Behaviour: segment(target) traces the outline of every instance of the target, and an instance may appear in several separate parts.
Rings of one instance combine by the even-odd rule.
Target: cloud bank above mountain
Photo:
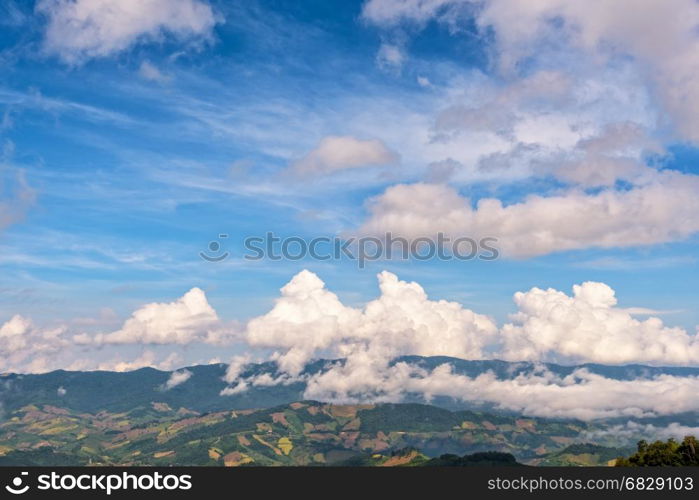
[[[304,398],[345,403],[374,401],[399,402],[410,394],[423,395],[428,402],[436,396],[446,396],[462,401],[490,404],[499,409],[513,411],[534,416],[588,420],[606,418],[629,417],[636,418],[699,411],[699,405],[690,395],[699,388],[699,377],[679,377],[664,375],[653,378],[629,380],[618,380],[591,373],[581,368],[568,376],[559,376],[543,369],[537,373],[517,376],[511,379],[500,379],[490,372],[471,377],[455,373],[449,364],[445,363],[430,371],[403,362],[392,365],[385,363],[370,364],[360,357],[350,357],[344,366],[337,365],[324,372],[308,378]]]
[[[440,396],[493,405],[497,408],[541,416],[589,419],[616,417],[634,418],[699,410],[693,395],[699,388],[699,378],[665,375],[620,381],[579,368],[569,375],[557,375],[544,368],[503,380],[489,371],[473,378],[455,372],[448,362],[429,370],[404,361],[393,363],[396,358],[407,355],[542,362],[673,365],[699,365],[699,337],[680,328],[665,326],[659,318],[637,319],[630,308],[619,308],[614,290],[604,283],[587,282],[574,286],[571,296],[559,290],[534,288],[513,295],[518,311],[510,316],[512,321],[500,327],[491,318],[468,309],[456,302],[430,299],[419,283],[403,281],[388,271],[377,274],[380,296],[361,307],[345,306],[315,273],[305,270],[293,277],[281,290],[281,295],[270,311],[249,321],[245,327],[231,335],[200,289],[194,288],[174,302],[146,304],[133,313],[120,330],[108,333],[74,335],[66,326],[44,329],[17,315],[1,326],[3,370],[46,371],[51,368],[90,369],[129,370],[151,365],[171,370],[184,361],[176,351],[161,359],[152,351],[145,351],[132,361],[118,357],[108,362],[90,361],[89,352],[107,344],[185,347],[210,342],[223,346],[239,341],[246,352],[233,358],[225,378],[229,385],[222,396],[242,393],[254,386],[270,386],[302,380],[306,385],[304,398],[338,402],[400,401],[408,395],[420,394],[427,400]],[[255,359],[276,361],[279,375],[264,374],[243,379],[244,367]],[[311,376],[303,371],[315,359],[341,359]],[[189,380],[191,372],[175,370],[163,389],[168,390]],[[66,361],[81,348],[85,357]]]
[[[401,281],[394,275],[385,271],[378,276],[381,295],[361,309],[344,306],[315,274],[303,270],[285,286],[271,312],[249,321],[245,336],[250,346],[269,348],[283,375],[276,383],[302,379],[307,385],[304,398],[338,402],[399,401],[409,394],[423,394],[428,400],[437,395],[492,404],[499,408],[541,416],[589,419],[626,416],[633,417],[699,410],[688,395],[699,387],[699,378],[666,376],[628,381],[614,380],[580,369],[565,378],[544,370],[503,381],[490,372],[473,378],[454,373],[448,362],[430,371],[404,362],[390,363],[400,355],[451,356],[466,359],[502,358],[514,361],[566,361],[570,363],[596,362],[610,364],[643,363],[663,365],[699,365],[699,339],[680,328],[665,327],[658,317],[639,321],[627,309],[619,308],[613,289],[602,283],[588,282],[574,286],[572,297],[554,289],[517,292],[514,299],[519,311],[511,316],[513,321],[498,329],[491,319],[466,309],[458,303],[430,300],[420,285]],[[221,394],[238,394],[261,381],[241,379],[242,366],[251,359],[238,357],[226,380],[232,385]],[[302,370],[311,360],[320,357],[344,359],[315,375],[302,375]]]
[[[27,370],[22,361],[34,354],[70,349],[100,349],[107,345],[179,347],[201,344],[217,346],[242,346],[245,350],[269,353],[283,372],[296,377],[313,359],[358,358],[383,362],[405,355],[447,356],[465,359],[500,359],[537,362],[622,364],[637,363],[684,366],[699,365],[699,337],[681,328],[666,326],[650,309],[618,307],[614,290],[604,283],[588,282],[573,286],[572,296],[555,289],[534,288],[513,294],[517,311],[510,315],[510,322],[500,326],[490,317],[468,309],[458,302],[431,299],[419,283],[403,281],[387,270],[377,274],[380,296],[361,307],[344,305],[316,274],[304,269],[281,288],[281,294],[270,311],[248,321],[246,325],[221,320],[201,289],[193,288],[175,301],[147,304],[137,309],[118,330],[107,332],[75,332],[85,321],[40,328],[28,318],[16,315],[0,327],[0,337],[7,339],[2,347],[6,369]],[[242,356],[241,361],[250,362],[250,356]],[[639,320],[638,314],[649,317]]]
[[[425,356],[444,355],[476,360],[485,356],[484,347],[495,340],[497,332],[496,324],[486,316],[477,314],[454,302],[430,300],[420,285],[399,280],[394,274],[383,272],[378,275],[381,296],[370,302],[361,310],[343,305],[335,294],[327,290],[323,282],[314,274],[303,270],[281,289],[282,295],[270,312],[249,322],[244,337],[250,346],[277,349],[275,357],[281,369],[296,376],[311,359],[322,357],[345,357],[357,352],[364,352],[383,359],[391,359],[399,355],[413,354]]]

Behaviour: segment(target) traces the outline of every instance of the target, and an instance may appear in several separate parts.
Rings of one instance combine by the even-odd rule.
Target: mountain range
[[[156,402],[124,412],[83,413],[49,405],[29,405],[9,413],[0,425],[0,465],[28,466],[39,465],[263,465],[352,465],[375,466],[425,465],[430,459],[450,454],[446,461],[460,463],[453,458],[466,454],[495,452],[501,455],[479,456],[487,462],[522,462],[532,464],[607,464],[610,453],[594,455],[589,449],[565,451],[585,434],[601,430],[601,426],[579,422],[503,416],[469,411],[454,412],[433,406],[417,404],[335,405],[309,401],[300,401],[267,409],[229,410],[200,413],[184,407],[174,408],[163,402]],[[613,449],[610,456],[622,456],[630,450]]]
[[[73,372],[61,370],[42,374],[3,374],[0,379],[0,465],[366,465],[370,466],[459,464],[606,465],[633,450],[633,440],[644,436],[629,436],[626,442],[619,441],[609,429],[622,420],[584,422],[572,419],[532,418],[480,404],[437,397],[428,402],[415,395],[400,403],[338,405],[304,399],[304,382],[266,386],[253,386],[247,391],[224,397],[226,364],[210,364],[185,368],[191,374],[183,383],[167,388],[172,373],[149,368],[126,372]],[[408,357],[399,359],[431,369],[448,361],[456,372],[473,377],[490,371],[502,380],[545,369],[557,375],[567,375],[580,368],[610,378],[626,380],[659,375],[699,376],[698,368],[666,368],[635,365],[623,366],[510,363],[496,360],[472,361],[440,357]],[[246,378],[265,373],[277,375],[276,363],[249,364],[241,375]],[[306,374],[321,372],[329,363],[343,362],[320,360],[308,366]],[[696,421],[696,415],[672,415],[672,421]],[[644,419],[661,426],[669,417]]]
[[[305,383],[299,382],[269,386],[252,386],[246,391],[224,397],[219,393],[229,385],[223,380],[228,365],[222,363],[187,367],[191,376],[183,383],[165,391],[166,384],[172,373],[149,368],[125,372],[90,371],[86,372],[60,370],[42,374],[0,374],[0,403],[6,412],[32,404],[46,404],[83,412],[113,411],[120,412],[147,405],[156,400],[177,408],[183,407],[200,412],[234,409],[266,408],[304,400]],[[593,364],[569,366],[547,363],[509,362],[497,360],[467,360],[445,357],[427,357],[409,356],[395,359],[394,363],[405,361],[429,370],[448,362],[455,373],[473,377],[490,371],[502,380],[545,370],[557,375],[566,376],[581,368],[608,378],[620,380],[632,380],[665,374],[679,376],[699,376],[699,368],[669,367],[657,367],[641,365],[612,366]],[[476,402],[465,402],[443,397],[436,397],[428,402],[418,396],[408,397],[408,402],[429,403],[449,410],[485,409]],[[273,362],[248,365],[240,375],[245,378],[263,374],[277,375],[277,365]],[[320,372],[330,363],[342,362],[342,360],[319,360],[307,366],[304,373],[308,375]]]

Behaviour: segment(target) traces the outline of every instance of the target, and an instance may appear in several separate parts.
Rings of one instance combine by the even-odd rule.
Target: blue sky
[[[0,192],[7,222],[0,225],[0,325],[17,314],[47,328],[62,324],[73,333],[113,331],[144,303],[173,301],[195,286],[202,289],[221,319],[243,321],[269,311],[282,286],[303,268],[315,272],[347,305],[358,306],[377,296],[376,273],[386,269],[423,286],[431,298],[454,300],[503,324],[514,310],[514,292],[551,287],[569,294],[574,283],[602,281],[615,290],[620,306],[652,309],[666,324],[694,332],[699,320],[697,280],[698,217],[692,204],[699,158],[695,125],[669,97],[685,91],[671,76],[682,75],[682,67],[657,63],[663,54],[646,54],[633,33],[613,43],[578,44],[567,31],[518,40],[530,53],[523,56],[511,49],[518,41],[501,33],[503,20],[466,2],[444,1],[433,12],[416,2],[371,2],[183,1],[171,4],[196,8],[186,22],[177,24],[177,6],[168,22],[156,0],[154,10],[116,15],[80,0],[75,12],[66,1],[21,2],[2,0],[0,10]],[[512,218],[534,217],[527,207],[530,196],[582,200],[573,222],[582,232],[573,236],[564,217],[543,223],[542,249],[530,254],[507,242],[539,227],[537,221],[491,219],[483,209],[478,231],[490,231],[506,246],[498,261],[375,262],[360,270],[354,262],[250,262],[243,259],[243,238],[267,233],[308,238],[389,230],[408,233],[427,217],[438,231],[457,232],[449,217],[461,209],[452,204],[437,216],[409,206],[401,223],[391,228],[386,194],[394,186],[409,186],[417,199],[425,184],[460,197],[465,207],[477,208],[479,199],[497,199],[505,206],[522,203],[524,213]],[[381,165],[321,162],[310,176],[295,173],[328,136],[375,142],[400,159]],[[646,189],[654,191],[637,204],[620,200],[614,236],[582,229],[600,224],[599,215],[584,218],[585,203],[601,192],[615,198]],[[197,254],[222,232],[230,235],[223,246],[232,256],[220,264],[205,263]],[[575,12],[562,12],[584,28],[589,20]],[[589,180],[597,168],[606,181]],[[193,347],[188,362],[204,356]],[[85,23],[70,28],[71,15]],[[672,194],[677,185],[685,188],[676,198]],[[629,238],[621,228],[642,236]],[[477,229],[460,226],[466,235]]]

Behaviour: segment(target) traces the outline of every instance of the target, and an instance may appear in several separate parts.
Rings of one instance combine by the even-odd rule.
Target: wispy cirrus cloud
[[[0,162],[0,232],[15,223],[23,219],[28,209],[33,206],[36,201],[37,196],[36,191],[27,183],[24,171],[4,166]],[[15,187],[2,189],[8,185]]]
[[[659,269],[686,266],[697,262],[697,258],[692,256],[682,255],[664,256],[656,257],[652,256],[644,257],[615,257],[611,256],[595,258],[576,262],[575,266],[583,268],[634,272],[640,269]]]

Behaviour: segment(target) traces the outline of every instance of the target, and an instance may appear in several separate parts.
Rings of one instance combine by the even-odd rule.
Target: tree
[[[686,436],[680,444],[674,439],[670,439],[665,442],[658,440],[652,443],[642,440],[637,443],[637,452],[627,458],[621,457],[617,459],[616,466],[699,466],[699,444],[694,436]]]

